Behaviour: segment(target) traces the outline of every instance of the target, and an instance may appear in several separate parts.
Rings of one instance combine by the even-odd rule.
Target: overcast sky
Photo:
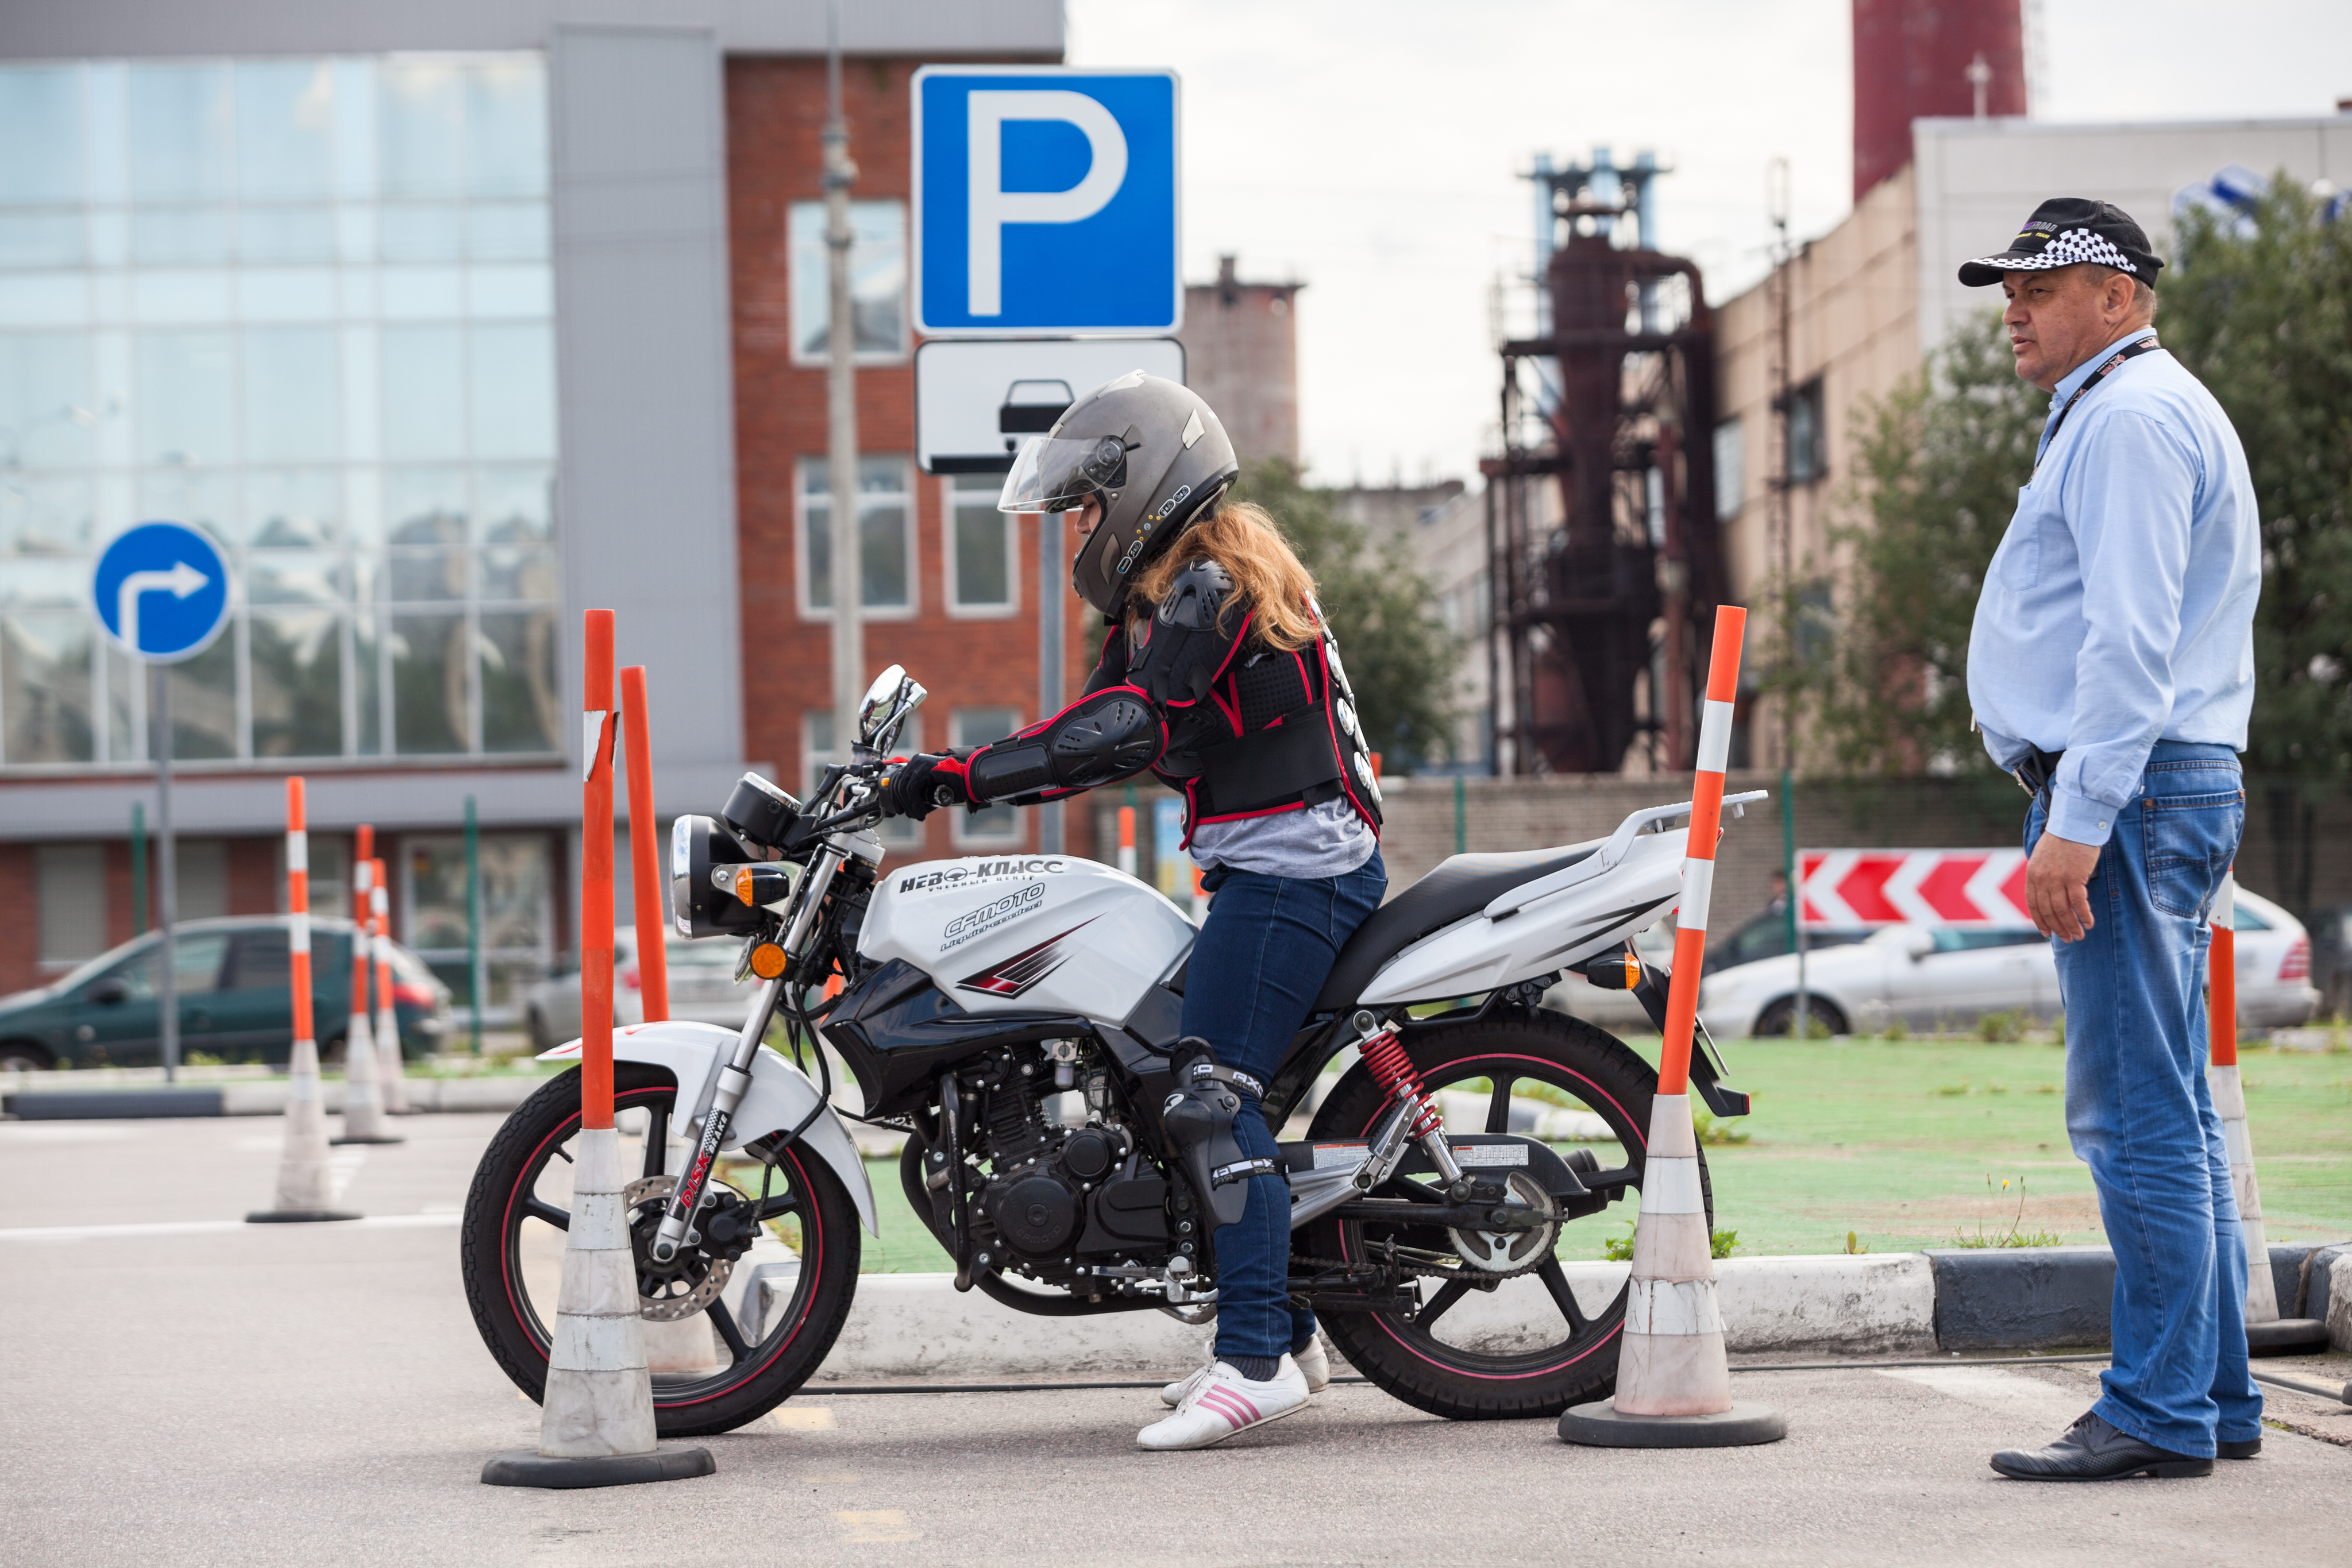
[[[1523,176],[1539,150],[1563,162],[1606,143],[1621,157],[1652,148],[1676,171],[1658,187],[1662,247],[1696,259],[1719,301],[1765,271],[1767,161],[1789,158],[1797,236],[1825,233],[1851,205],[1851,0],[1067,0],[1068,60],[1076,65],[1171,65],[1183,75],[1185,239],[1189,278],[1213,277],[1220,252],[1238,252],[1244,277],[1303,279],[1299,315],[1302,435],[1311,475],[1323,483],[1472,476],[1495,406],[1499,371],[1489,331],[1491,283],[1530,264],[1535,196]],[[2042,0],[2039,117],[2091,120],[2322,115],[2352,92],[2352,6],[2342,0]]]

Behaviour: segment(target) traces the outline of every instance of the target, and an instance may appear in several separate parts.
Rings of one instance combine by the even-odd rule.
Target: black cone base
[[[1748,1446],[1778,1441],[1786,1436],[1786,1417],[1771,1407],[1753,1402],[1736,1402],[1728,1411],[1706,1415],[1640,1416],[1620,1413],[1611,1399],[1570,1407],[1559,1418],[1559,1435],[1563,1441],[1598,1447],[1669,1448]]]
[[[357,1212],[306,1209],[251,1211],[246,1217],[247,1222],[258,1224],[322,1222],[355,1220],[364,1217]]]
[[[550,1458],[532,1450],[511,1451],[496,1456],[485,1465],[479,1480],[485,1485],[567,1490],[619,1486],[688,1479],[715,1474],[717,1467],[708,1448],[661,1448],[651,1453],[583,1458]]]
[[[2247,1323],[2246,1330],[2250,1352],[2254,1354],[2275,1354],[2310,1348],[2325,1348],[2328,1342],[2328,1331],[2324,1320],[2307,1319],[2283,1319],[2263,1323]]]
[[[405,1142],[404,1137],[390,1134],[358,1135],[344,1135],[331,1137],[329,1141],[331,1145],[394,1145]]]

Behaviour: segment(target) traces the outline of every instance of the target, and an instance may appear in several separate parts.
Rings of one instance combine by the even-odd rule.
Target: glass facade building
[[[175,756],[192,762],[551,757],[562,751],[555,505],[556,412],[546,71],[541,55],[520,54],[87,62],[0,67],[0,770],[136,767],[148,757],[145,689],[99,632],[86,599],[96,552],[134,522],[168,517],[210,529],[240,577],[231,632],[172,674]]]

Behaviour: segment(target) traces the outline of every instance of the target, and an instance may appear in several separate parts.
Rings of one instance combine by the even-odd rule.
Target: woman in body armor
[[[1185,796],[1185,841],[1213,901],[1187,965],[1181,1034],[1208,1042],[1220,1072],[1244,1097],[1234,1138],[1263,1172],[1249,1179],[1243,1218],[1214,1230],[1219,1314],[1207,1365],[1162,1392],[1174,1411],[1139,1434],[1146,1449],[1199,1448],[1301,1408],[1329,1377],[1312,1314],[1286,1301],[1290,1205],[1275,1139],[1257,1102],[1349,936],[1379,905],[1387,880],[1378,849],[1379,794],[1340,658],[1307,572],[1262,508],[1226,499],[1238,468],[1229,439],[1208,404],[1182,386],[1137,371],[1092,391],[1021,452],[998,504],[1003,511],[1072,512],[1080,542],[1071,576],[1075,591],[1107,617],[1101,659],[1077,702],[1017,735],[967,752],[916,756],[890,776],[892,809],[918,819],[939,806],[1047,801],[1151,771]]]

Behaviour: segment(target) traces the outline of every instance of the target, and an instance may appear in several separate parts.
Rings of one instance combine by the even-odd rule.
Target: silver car
[[[1881,1031],[1898,1019],[1913,1031],[1971,1027],[1986,1014],[2007,1013],[2047,1019],[2063,1010],[2051,943],[2032,929],[1969,929],[1905,925],[1878,930],[1859,943],[1808,953],[1804,988],[1810,1011],[1832,1034]],[[2279,905],[2240,889],[2235,899],[2239,1022],[2245,1028],[2300,1025],[2315,1012],[2320,996],[2310,981],[2310,945],[2302,925]],[[1727,968],[1707,977],[1701,992],[1701,1017],[1717,1039],[1790,1033],[1798,988],[1796,956],[1780,956]]]
[[[753,978],[738,985],[734,979],[741,945],[732,940],[688,940],[671,932],[665,944],[671,1018],[741,1028],[761,984]],[[526,996],[525,1021],[536,1049],[545,1051],[577,1038],[581,1029],[580,979],[575,962],[569,971],[539,982]],[[642,977],[636,961],[637,942],[635,929],[625,928],[614,932],[614,1020],[617,1026],[643,1022]]]

